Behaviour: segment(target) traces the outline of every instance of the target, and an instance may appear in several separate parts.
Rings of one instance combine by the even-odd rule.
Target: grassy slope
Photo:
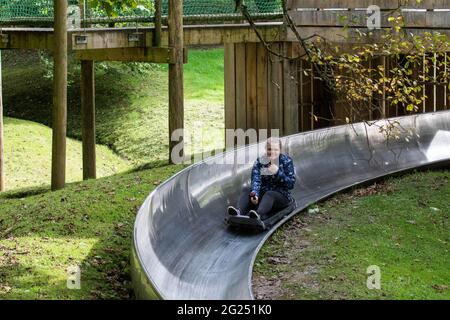
[[[22,192],[0,194],[0,299],[110,299],[127,298],[131,297],[129,270],[129,258],[133,225],[136,212],[149,192],[159,183],[181,169],[176,166],[167,166],[145,171],[116,175],[116,176],[69,185],[65,190],[54,192],[36,189],[30,190],[26,195]],[[81,290],[68,290],[66,286],[67,276],[67,268],[72,265],[81,266]]]
[[[28,121],[9,118],[5,118],[5,154],[6,158],[5,165],[7,174],[6,177],[6,185],[9,190],[26,187],[41,185],[48,185],[50,181],[51,163],[52,130],[46,126]],[[102,146],[97,146],[97,169],[99,177],[111,175],[125,170],[130,168],[129,163],[116,155],[106,147]],[[69,182],[82,180],[82,154],[81,143],[72,139],[68,139],[67,144],[67,180]]]
[[[111,147],[114,151],[138,164],[148,163],[167,159],[168,141],[168,122],[167,67],[159,65],[150,65],[145,73],[134,65],[118,63],[97,65],[96,79],[97,131],[98,143]],[[186,126],[188,133],[201,126],[205,127],[206,149],[221,148],[223,145],[224,112],[223,107],[223,49],[191,50],[185,74],[186,82]],[[49,126],[51,119],[51,80],[43,77],[48,69],[37,60],[30,64],[29,57],[10,56],[5,58],[4,83],[5,112],[7,116],[38,122]],[[80,129],[79,72],[78,68],[72,68],[70,80],[68,115],[68,136],[80,139],[81,133]],[[196,152],[200,151],[198,146]]]
[[[398,179],[391,178],[379,185],[336,196],[320,205],[322,214],[302,214],[279,230],[263,249],[257,259],[255,282],[257,295],[261,297],[299,299],[450,299],[450,255],[449,248],[450,235],[449,206],[450,186],[450,171],[410,174]],[[369,265],[378,265],[381,269],[381,290],[368,290],[366,286],[367,275],[366,270]],[[373,195],[360,196],[368,193]]]
[[[224,134],[224,64],[223,49],[214,49],[212,50],[191,51],[189,58],[189,62],[185,68],[186,116],[186,127],[191,135],[201,134],[203,142],[203,146],[193,140],[186,145],[187,152],[192,154],[198,152],[224,148],[225,143]]]
[[[176,172],[181,168],[171,166],[133,173],[126,173],[104,179],[69,185],[65,190],[48,194],[48,187],[24,189],[0,195],[0,298],[19,299],[65,299],[128,298],[131,293],[129,285],[129,252],[133,222],[138,208],[148,194],[156,185]],[[167,149],[167,92],[167,70],[163,67],[151,66],[149,73],[140,74],[121,64],[112,64],[97,69],[97,111],[98,141],[109,146],[139,164],[166,158]],[[223,50],[217,49],[210,51],[194,51],[190,57],[192,67],[187,67],[186,76],[187,105],[186,116],[188,129],[198,127],[201,120],[208,128],[220,128],[223,124],[223,74]],[[48,182],[47,166],[50,162],[51,132],[47,127],[26,121],[6,118],[6,140],[7,172],[18,172],[13,178],[7,177],[8,186],[12,188]],[[30,63],[29,57],[16,57],[5,71],[5,105],[8,115],[34,120],[49,125],[51,106],[51,80],[42,77],[45,71],[38,59]],[[78,97],[77,80],[75,75],[69,96],[69,136],[80,138]],[[126,168],[125,163],[105,147],[99,147],[99,174],[110,174]],[[77,180],[81,174],[80,143],[68,140],[68,181]],[[71,291],[66,289],[67,267],[74,264],[82,267],[82,291]],[[220,142],[220,132],[218,141],[210,140],[210,147]],[[200,60],[209,64],[207,69]]]
[[[412,298],[416,299],[449,298],[448,284],[449,280],[449,217],[450,171],[411,174],[399,179],[390,179],[375,190],[373,195],[362,197],[357,194],[366,194],[371,188],[361,189],[337,196],[320,205],[323,214],[297,217],[274,236],[264,248],[257,261],[255,278],[257,296],[294,299],[345,298],[369,299],[386,298],[399,299]],[[0,195],[0,299],[70,299],[127,298],[131,296],[129,272],[129,259],[132,230],[135,214],[146,196],[156,185],[179,170],[179,166],[168,166],[69,185],[66,190],[51,193],[44,190],[34,189],[28,192],[12,192]],[[365,286],[367,265],[380,265],[382,274],[382,291],[368,291]],[[66,269],[72,265],[80,265],[82,273],[82,290],[66,290]],[[435,211],[431,207],[440,209]]]

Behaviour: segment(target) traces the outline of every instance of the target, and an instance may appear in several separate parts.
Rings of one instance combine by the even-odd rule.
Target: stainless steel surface
[[[179,173],[160,186],[148,197],[140,210],[135,223],[132,265],[133,271],[133,281],[138,298],[189,299],[252,299],[251,278],[253,263],[260,248],[274,230],[305,207],[338,191],[360,183],[397,172],[427,165],[448,165],[450,158],[450,110],[442,112],[395,118],[404,131],[387,142],[376,126],[365,127],[363,123],[329,128],[290,136],[284,139],[285,151],[294,159],[297,176],[297,181],[293,194],[297,202],[297,209],[269,231],[254,235],[236,233],[226,228],[224,222],[226,207],[236,202],[242,186],[249,183],[252,162],[257,156],[257,145],[251,146],[223,154],[192,166]],[[227,158],[232,159],[248,151],[251,156],[247,164],[213,164],[219,159]]]

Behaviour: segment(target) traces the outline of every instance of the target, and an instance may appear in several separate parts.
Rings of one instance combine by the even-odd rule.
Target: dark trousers
[[[249,210],[255,210],[260,216],[262,220],[269,218],[272,210],[280,210],[288,206],[290,202],[284,195],[276,191],[269,191],[264,194],[258,201],[258,205],[255,206],[250,200],[249,191],[244,191],[241,196],[239,202],[238,208],[242,215],[248,215]]]

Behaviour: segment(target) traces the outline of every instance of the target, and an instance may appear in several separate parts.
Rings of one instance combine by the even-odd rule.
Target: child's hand
[[[255,197],[251,197],[250,201],[251,199],[251,201],[254,205],[258,205],[259,200],[257,196],[253,196]]]
[[[271,164],[268,169],[271,174],[274,175],[278,172],[279,169],[277,165],[273,164]]]

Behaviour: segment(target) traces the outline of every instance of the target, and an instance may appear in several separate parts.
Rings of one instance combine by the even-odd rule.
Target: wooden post
[[[161,0],[155,0],[154,4],[155,6],[155,13],[154,22],[155,28],[153,46],[158,47],[162,46],[161,45],[161,34],[162,30],[161,13]]]
[[[83,156],[83,180],[92,179],[96,179],[96,141],[95,118],[95,76],[94,61],[81,60],[81,104],[82,126]]]
[[[224,48],[224,62],[225,92],[225,129],[236,129],[236,89],[235,48],[235,43],[225,43]],[[234,147],[235,144],[234,141],[226,141],[226,147]]]
[[[68,44],[67,25],[67,10],[68,4],[66,0],[54,0],[54,34],[55,42],[54,53],[54,74],[53,97],[52,124],[53,130],[52,153],[52,171],[51,186],[52,190],[57,190],[63,188],[65,184],[66,162],[66,137],[67,115],[67,48]]]
[[[257,46],[257,110],[258,114],[257,118],[258,124],[258,129],[269,129],[268,118],[268,53],[265,47],[262,43],[258,43]]]
[[[246,43],[235,43],[235,68],[236,86],[235,90],[236,100],[236,129],[241,129],[245,131],[247,130],[247,120],[246,103],[247,99],[246,70]]]
[[[246,122],[246,129],[258,129],[257,91],[257,47],[256,43],[247,43],[245,46],[245,63],[246,85],[246,115],[247,113]]]
[[[387,93],[385,81],[383,81],[383,85],[382,102],[382,118],[384,119],[386,118],[387,98],[386,91]],[[387,64],[386,60],[386,56],[384,56],[382,57],[383,69],[383,77],[386,77],[387,71],[386,73]]]
[[[83,180],[96,179],[96,146],[95,101],[95,65],[93,60],[81,60],[81,106],[82,128],[82,151],[83,173]],[[86,20],[86,9],[84,0],[79,1],[81,12],[81,18]],[[89,27],[85,22],[82,26]]]
[[[283,58],[278,57],[274,55],[269,55],[269,75],[268,98],[269,96],[268,107],[269,129],[279,129],[280,136],[283,136],[284,132],[283,123]],[[273,43],[271,47],[274,51],[278,53],[282,53],[282,43]]]
[[[3,138],[4,140],[3,117],[3,106],[2,93],[3,95],[2,88],[2,67],[1,50],[0,52],[0,192],[1,192],[5,191],[5,187],[4,156],[4,143]]]
[[[314,110],[315,105],[315,101],[314,92],[315,94],[314,85],[314,68],[312,64],[311,63],[310,80],[310,84],[311,82],[310,89],[311,102],[310,111],[310,116],[311,130],[314,130],[315,128],[315,121],[314,123],[315,117],[314,119],[315,112],[315,108]]]
[[[446,84],[444,87],[444,110],[447,110],[448,106],[446,105],[448,104],[447,97],[447,93],[448,87]],[[444,55],[444,71],[446,75],[447,73],[447,51]]]
[[[183,48],[184,44],[183,27],[183,0],[169,0],[169,46],[174,48],[175,54],[175,62],[169,65],[169,142],[169,154],[170,162],[173,163],[171,155],[174,148],[184,141],[172,141],[171,137],[173,132],[178,129],[184,130],[184,96],[183,73]],[[184,156],[184,151],[181,152],[180,156]]]
[[[298,64],[296,59],[290,60],[284,59],[283,64],[283,91],[284,95],[283,104],[283,117],[284,135],[289,135],[294,134],[299,132],[299,107],[298,100],[299,102],[298,91],[298,80],[297,76]],[[287,56],[293,56],[291,52],[293,49],[293,43],[283,43],[283,53]]]
[[[86,9],[85,5],[84,0],[79,0],[80,15],[81,21],[81,27],[84,28],[85,28],[85,24],[86,14],[85,16]]]

